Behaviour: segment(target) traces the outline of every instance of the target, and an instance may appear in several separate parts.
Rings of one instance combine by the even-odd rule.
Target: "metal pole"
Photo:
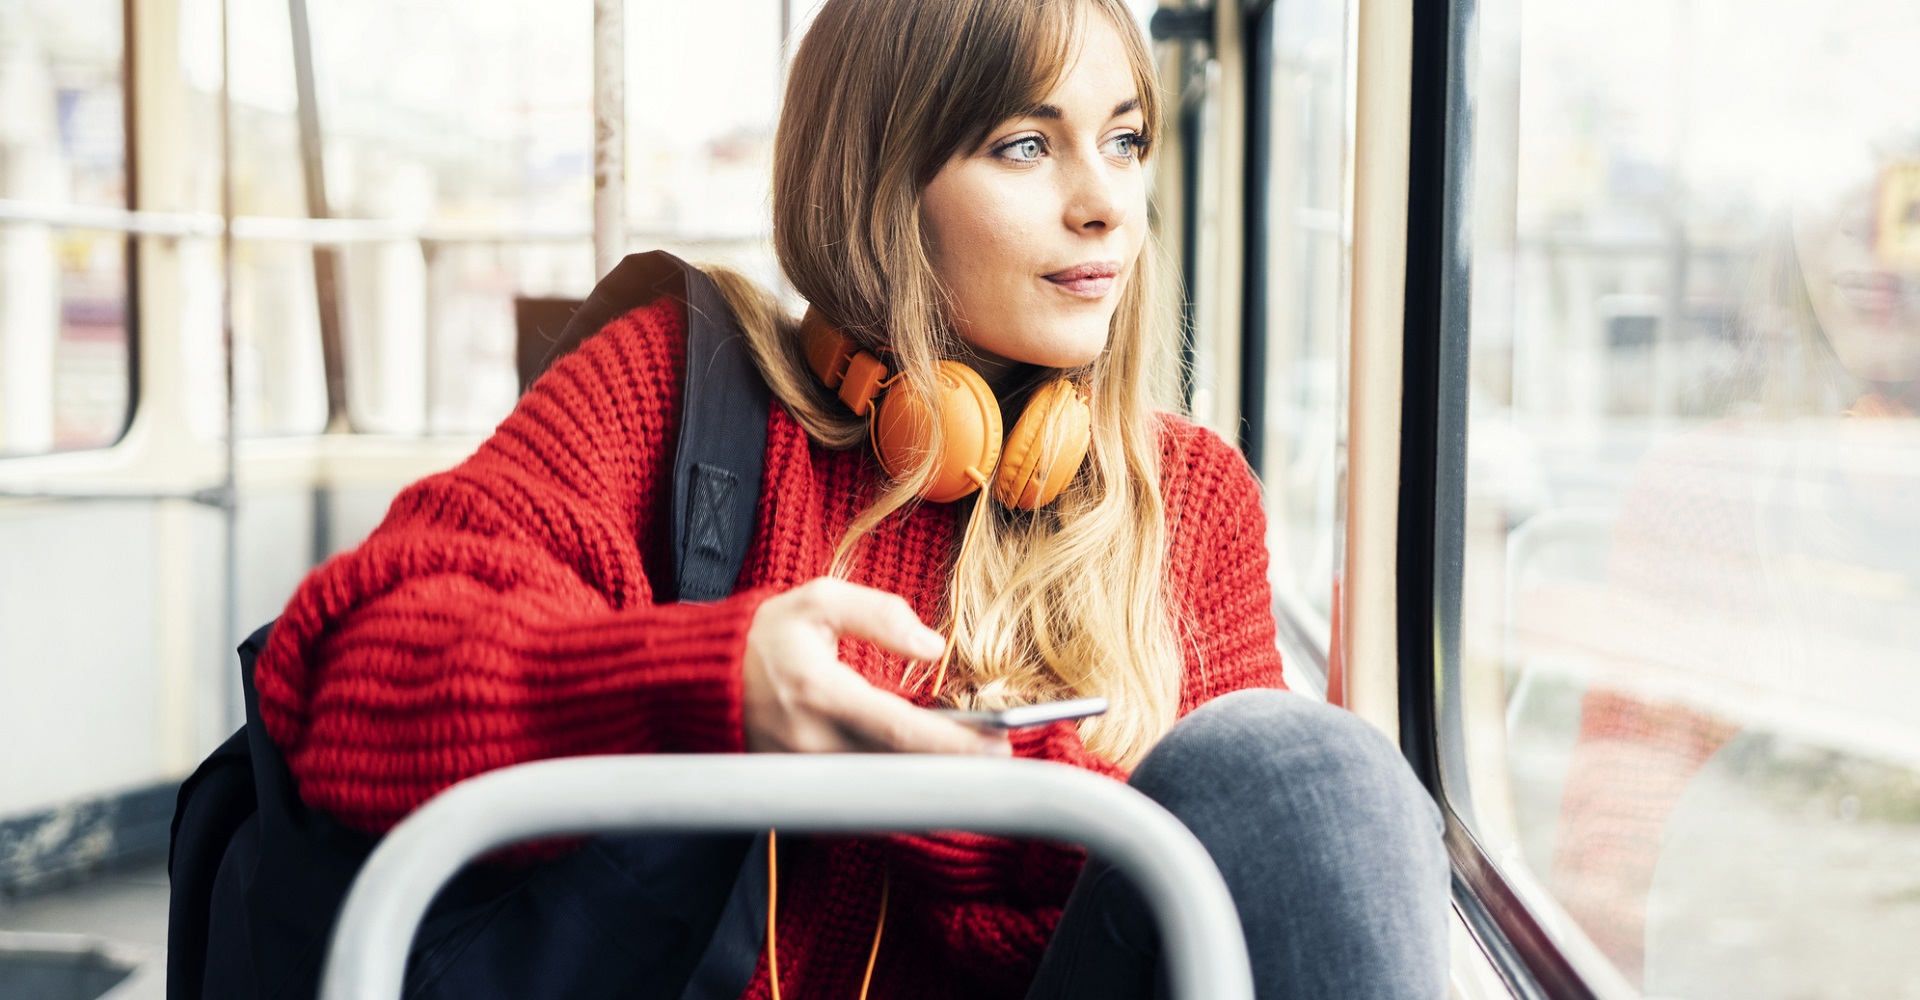
[[[438,889],[468,861],[507,845],[548,836],[636,830],[854,832],[966,829],[1000,835],[1078,842],[1130,875],[1158,919],[1173,996],[1185,1000],[1254,1000],[1243,931],[1228,889],[1203,846],[1174,816],[1139,792],[1108,778],[1050,762],[904,755],[647,756],[566,758],[504,768],[465,781],[425,804],[386,836],[357,877],[335,928],[320,993],[323,1000],[386,1000],[399,997],[412,936]]]
[[[418,244],[423,260],[425,291],[423,306],[424,318],[423,357],[422,434],[431,437],[435,431],[435,417],[437,406],[438,325],[441,311],[435,307],[438,297],[436,285],[437,269],[441,256],[439,242],[423,239]]]
[[[324,137],[320,122],[308,6],[306,0],[289,0],[289,17],[291,28],[297,100],[297,118],[308,214],[313,219],[327,219],[332,214],[325,184]],[[328,433],[342,433],[352,430],[345,377],[345,353],[342,311],[340,249],[316,245],[313,249],[317,305],[328,400]]]
[[[783,79],[791,58],[792,6],[792,0],[779,0],[779,54]]]
[[[238,642],[238,586],[237,398],[235,376],[235,338],[233,316],[235,254],[234,231],[235,204],[234,200],[229,0],[221,0],[221,47],[222,69],[220,101],[221,169],[221,244],[222,280],[221,323],[225,403],[224,426],[224,474],[219,493],[223,517],[224,551],[221,649]],[[239,685],[225,683],[227,726],[239,726],[244,720],[245,712]]]
[[[626,248],[624,65],[624,0],[594,0],[594,245],[596,278],[606,276],[624,255]]]

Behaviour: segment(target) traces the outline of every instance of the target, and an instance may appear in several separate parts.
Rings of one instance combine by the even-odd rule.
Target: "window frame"
[[[1463,239],[1473,184],[1475,99],[1469,62],[1476,42],[1477,0],[1411,0],[1412,44],[1408,159],[1396,578],[1399,717],[1402,752],[1438,804],[1445,825],[1444,840],[1453,870],[1453,897],[1457,911],[1504,983],[1516,997],[1587,1000],[1598,996],[1466,825],[1461,812],[1472,810],[1466,763],[1460,646],[1465,521],[1472,245]]]
[[[1269,217],[1272,156],[1272,122],[1273,22],[1279,4],[1274,0],[1243,0],[1241,39],[1245,73],[1243,153],[1245,157],[1241,211],[1241,282],[1238,446],[1252,468],[1261,470],[1265,455],[1266,380],[1267,370],[1267,272],[1270,265]]]
[[[136,85],[139,50],[136,27],[136,0],[123,0],[121,7],[122,48],[121,67],[123,150],[123,167],[125,175],[124,206],[130,214],[140,210],[140,184],[138,135],[139,115],[139,93]],[[129,231],[124,238],[125,272],[125,331],[127,351],[127,402],[122,424],[112,443],[116,445],[130,432],[140,407],[142,382],[140,250],[138,238]]]
[[[83,447],[15,453],[0,452],[0,462],[36,459],[49,455],[100,452],[119,446],[132,429],[141,403],[141,375],[142,371],[139,248],[140,226],[135,222],[139,208],[137,60],[135,0],[121,0],[121,50],[119,62],[123,188],[120,208],[32,201],[12,202],[9,211],[0,214],[0,224],[43,224],[54,230],[74,230],[116,235],[121,239],[124,276],[122,316],[126,359],[125,405],[118,427],[109,439]]]

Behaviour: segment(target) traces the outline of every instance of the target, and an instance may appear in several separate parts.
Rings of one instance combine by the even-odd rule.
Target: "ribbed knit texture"
[[[735,596],[706,605],[655,604],[653,594],[668,574],[667,498],[683,368],[684,334],[681,307],[667,299],[616,320],[542,378],[471,459],[405,489],[366,542],[315,570],[295,593],[257,668],[262,714],[306,801],[355,827],[382,832],[450,783],[508,764],[573,754],[742,752],[741,665],[745,636],[760,600],[826,572],[835,542],[876,485],[877,466],[863,450],[836,452],[815,446],[777,401],[769,417],[766,471],[755,533]],[[779,937],[783,995],[804,1000],[854,1000],[873,931],[884,869],[893,871],[893,901],[871,993],[873,999],[1020,998],[1036,968],[1084,856],[1073,847],[956,833],[872,838],[781,838]],[[1170,526],[1169,585],[1180,618],[1186,667],[1180,714],[1235,688],[1280,686],[1258,486],[1240,456],[1212,433],[1172,416],[1163,420],[1163,486]],[[865,542],[854,580],[905,596],[926,621],[938,621],[957,536],[953,506],[926,503],[889,519]],[[1121,769],[1087,750],[1070,722],[1015,733],[1017,755],[1060,761],[1123,778]],[[895,690],[903,663],[868,643],[844,640],[842,658],[876,685]],[[769,997],[764,958],[744,998]]]

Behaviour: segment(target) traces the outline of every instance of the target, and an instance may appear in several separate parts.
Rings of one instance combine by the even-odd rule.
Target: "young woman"
[[[1155,309],[1144,162],[1160,121],[1148,48],[1120,0],[828,0],[796,53],[776,144],[774,233],[783,271],[812,307],[801,325],[740,277],[716,271],[774,395],[756,531],[733,597],[704,605],[654,602],[666,566],[664,516],[684,359],[682,306],[668,299],[619,318],[541,379],[472,459],[405,490],[368,541],[313,573],[292,600],[258,668],[263,714],[308,803],[367,831],[383,831],[450,783],[494,767],[571,753],[883,751],[1006,754],[1063,762],[1131,781],[1194,828],[1234,887],[1263,997],[1441,997],[1447,879],[1434,810],[1390,744],[1347,714],[1280,692],[1258,486],[1238,454],[1215,435],[1154,407],[1172,327]],[[1157,988],[1152,920],[1125,882],[1069,846],[952,834],[779,842],[777,923],[743,989],[748,998],[1149,997]],[[1014,420],[1037,393],[1084,398],[1090,417],[1085,461],[1050,503],[1033,510],[936,490],[932,447],[880,466],[867,442],[870,424],[817,376],[806,346],[837,336],[890,368],[887,392],[927,406],[958,385],[950,361],[981,377]],[[722,854],[718,891],[655,886],[644,837],[597,848],[638,903],[665,895],[687,910],[681,953],[699,955],[741,854]],[[1112,702],[1106,716],[986,737],[927,710],[933,705],[996,706],[1097,693]],[[650,995],[677,996],[693,972],[664,958],[642,970]]]

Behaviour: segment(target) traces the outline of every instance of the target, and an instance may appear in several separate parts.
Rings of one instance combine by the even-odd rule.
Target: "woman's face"
[[[1832,205],[1796,207],[1793,234],[1808,294],[1821,328],[1843,367],[1856,377],[1879,383],[1905,383],[1920,379],[1920,264],[1911,253],[1912,230],[1920,224],[1920,194],[1892,184],[1885,176],[1877,183],[1858,186]]]
[[[974,363],[991,379],[1016,362],[1063,369],[1088,364],[1105,348],[1111,319],[1126,282],[1132,277],[1147,228],[1147,191],[1142,163],[1144,118],[1133,72],[1117,31],[1103,16],[1088,17],[1069,69],[1053,92],[1028,113],[994,127],[981,147],[956,154],[922,191],[921,214],[937,274],[951,295],[954,327],[975,354]]]

